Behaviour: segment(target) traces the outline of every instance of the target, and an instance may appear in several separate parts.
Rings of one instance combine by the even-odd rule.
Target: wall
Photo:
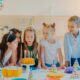
[[[55,22],[56,24],[56,35],[62,38],[67,30],[67,21],[69,17],[67,16],[68,17],[62,16],[54,16],[56,17],[52,16],[0,16],[0,28],[1,29],[5,26],[9,26],[9,29],[8,29],[5,31],[5,30],[1,31],[0,29],[0,33],[2,32],[1,37],[2,35],[2,34],[6,33],[6,31],[7,31],[12,28],[14,27],[19,29],[23,31],[24,31],[24,29],[28,26],[32,25],[36,30],[38,37],[37,35],[38,39],[38,42],[42,36],[41,32],[42,34],[41,30],[42,32],[42,23],[44,22],[48,23],[52,23]]]
[[[80,0],[4,0],[4,6],[2,10],[0,11],[0,15],[46,15],[61,16],[67,16],[76,15],[80,15]]]

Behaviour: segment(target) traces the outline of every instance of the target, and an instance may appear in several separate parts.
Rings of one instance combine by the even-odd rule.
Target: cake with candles
[[[34,58],[22,58],[21,60],[21,64],[27,64],[25,65],[35,64],[35,62]]]

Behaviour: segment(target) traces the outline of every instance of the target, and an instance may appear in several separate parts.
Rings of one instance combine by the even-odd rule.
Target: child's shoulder
[[[64,37],[65,36],[70,36],[71,34],[72,33],[69,32],[65,33]]]
[[[45,45],[47,41],[48,40],[42,39],[39,41],[40,46],[41,45]]]

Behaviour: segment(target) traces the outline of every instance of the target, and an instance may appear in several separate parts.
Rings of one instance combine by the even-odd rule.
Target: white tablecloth
[[[50,72],[48,70],[40,69],[36,69],[38,70],[34,70],[32,71],[33,75],[33,80],[46,80],[46,75]],[[58,71],[58,73],[62,73],[65,75],[64,78],[60,79],[63,80],[73,80],[71,79],[70,78],[71,75],[70,74],[64,74],[64,71],[63,70],[59,70],[61,71]],[[26,78],[27,80],[27,75],[26,71],[24,72],[23,73],[21,77],[22,78]],[[12,80],[12,78],[4,78],[1,76],[0,75],[0,80]],[[80,79],[73,79],[76,80],[80,80]]]

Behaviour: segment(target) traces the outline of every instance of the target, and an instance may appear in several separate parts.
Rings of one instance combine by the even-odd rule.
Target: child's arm
[[[45,50],[43,46],[41,46],[41,63],[43,68],[47,69],[47,66],[45,65],[44,58],[44,54]]]
[[[69,44],[69,40],[67,34],[65,34],[64,39],[64,48],[65,60],[65,66],[68,66],[69,65],[70,55],[70,51]]]
[[[15,51],[13,51],[11,58],[11,63],[10,61],[9,66],[13,66],[16,65],[17,59],[17,52]]]
[[[63,58],[61,48],[58,48],[58,55],[60,63],[60,66],[64,65],[63,64]]]
[[[41,68],[41,54],[40,45],[38,45],[38,61],[39,59],[38,64],[38,68]]]

